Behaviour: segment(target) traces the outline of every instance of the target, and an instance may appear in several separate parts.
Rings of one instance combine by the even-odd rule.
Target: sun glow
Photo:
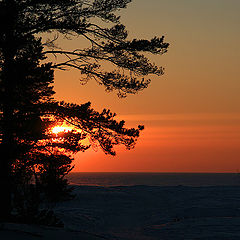
[[[54,127],[53,127],[51,131],[53,132],[51,133],[57,134],[63,132],[67,132],[72,130],[72,128],[65,126],[56,126]]]

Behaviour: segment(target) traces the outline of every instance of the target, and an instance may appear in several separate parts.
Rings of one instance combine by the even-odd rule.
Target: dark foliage
[[[92,109],[90,103],[79,105],[55,101],[53,97],[54,69],[66,70],[71,67],[80,71],[82,84],[94,79],[108,91],[117,91],[118,97],[124,97],[128,94],[133,94],[146,88],[151,81],[145,77],[150,74],[163,75],[164,69],[149,62],[143,53],[162,54],[167,53],[168,43],[164,43],[164,37],[155,37],[151,40],[139,39],[127,40],[128,34],[125,28],[120,22],[120,17],[116,15],[116,11],[126,7],[131,0],[22,0],[0,0],[0,114],[0,131],[1,137],[0,154],[5,157],[0,160],[0,186],[2,190],[3,202],[0,206],[1,218],[5,219],[10,215],[13,206],[20,215],[33,220],[37,216],[42,219],[50,213],[40,211],[41,204],[44,199],[52,202],[71,196],[65,176],[72,168],[72,157],[74,153],[87,150],[91,146],[99,147],[107,154],[115,155],[114,145],[122,144],[128,149],[132,149],[135,145],[143,126],[131,129],[125,128],[125,121],[115,121],[115,115],[108,110],[98,112]],[[58,48],[57,41],[59,36],[68,39],[81,36],[90,43],[89,47],[76,49],[71,51]],[[55,134],[50,130],[55,126],[63,123],[73,126],[73,130]],[[44,43],[39,36],[44,33],[52,34],[53,38]],[[41,63],[50,55],[56,56],[55,63]],[[104,66],[105,61],[111,64],[111,70],[105,71]],[[14,192],[15,205],[11,203],[11,196]]]

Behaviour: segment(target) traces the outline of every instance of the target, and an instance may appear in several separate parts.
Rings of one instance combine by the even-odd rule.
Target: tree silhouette
[[[18,184],[18,176],[24,175],[23,182],[35,181],[35,187],[39,186],[51,199],[57,195],[51,195],[53,187],[60,181],[59,186],[66,187],[65,175],[71,170],[72,154],[80,151],[84,151],[92,145],[96,145],[102,148],[105,153],[115,155],[114,146],[120,144],[125,145],[127,149],[133,148],[143,126],[140,126],[136,129],[126,129],[123,121],[118,122],[114,119],[115,115],[108,110],[98,112],[92,109],[90,103],[79,105],[55,101],[53,97],[53,69],[65,70],[71,67],[80,71],[82,84],[94,79],[108,91],[117,91],[118,97],[124,97],[128,94],[133,94],[149,86],[150,80],[145,77],[150,74],[163,75],[163,68],[150,63],[143,53],[162,54],[167,51],[168,43],[164,43],[164,37],[155,37],[150,40],[127,40],[128,34],[124,26],[120,22],[120,17],[116,15],[117,10],[125,8],[130,0],[26,0],[0,0],[0,20],[1,24],[0,47],[1,124],[1,156],[5,156],[0,160],[0,186],[2,190],[2,199],[3,203],[0,207],[1,218],[6,219],[11,214],[11,195],[13,191],[12,183],[15,188]],[[90,43],[90,47],[75,49],[71,51],[58,48],[56,44],[58,36],[63,36],[67,39],[81,36]],[[74,127],[74,130],[55,135],[51,131],[51,127],[64,122]],[[53,63],[39,64],[43,59],[50,55],[55,56],[57,60]],[[54,37],[44,43],[37,36],[47,32]],[[104,62],[112,64],[109,72],[104,69]]]
[[[53,83],[53,70],[51,70],[51,64],[45,64],[39,65],[40,60],[45,59],[42,53],[42,48],[40,40],[35,40],[33,36],[23,37],[15,37],[16,43],[13,45],[3,44],[2,50],[1,69],[1,130],[1,178],[2,200],[4,204],[2,207],[8,214],[11,209],[12,179],[11,175],[13,174],[12,168],[20,170],[20,165],[26,166],[26,153],[30,153],[36,142],[43,137],[47,122],[41,119],[43,105],[51,101],[51,97],[54,92],[49,84]],[[1,37],[8,39],[7,35]],[[27,170],[24,175],[28,173]]]

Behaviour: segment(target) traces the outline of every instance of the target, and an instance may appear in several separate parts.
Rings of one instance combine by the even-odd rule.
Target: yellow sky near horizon
[[[187,172],[236,172],[240,167],[240,83],[239,79],[240,73],[239,61],[240,57],[240,14],[240,1],[236,0],[147,0],[134,0],[126,10],[121,11],[122,21],[129,30],[130,37],[148,38],[165,35],[165,40],[170,43],[169,52],[163,56],[152,56],[151,60],[158,65],[166,67],[165,74],[161,77],[152,77],[152,84],[141,93],[120,100],[115,93],[106,93],[103,88],[92,81],[82,87],[79,83],[79,73],[75,71],[62,72],[58,70],[55,74],[55,87],[57,99],[78,103],[92,101],[92,106],[98,110],[108,108],[115,112],[126,121],[127,126],[136,126],[143,123],[146,127],[134,150],[125,151],[120,147],[116,158],[105,156],[100,149],[96,152],[92,150],[77,154],[74,171],[99,172],[107,171],[116,172],[122,171]],[[80,43],[77,39],[69,42],[69,48],[75,48]]]

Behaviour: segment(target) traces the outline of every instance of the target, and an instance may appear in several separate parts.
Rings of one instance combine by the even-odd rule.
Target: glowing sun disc
[[[72,129],[68,127],[58,126],[54,127],[51,131],[53,132],[51,133],[57,134],[61,132],[65,132],[73,130]]]

